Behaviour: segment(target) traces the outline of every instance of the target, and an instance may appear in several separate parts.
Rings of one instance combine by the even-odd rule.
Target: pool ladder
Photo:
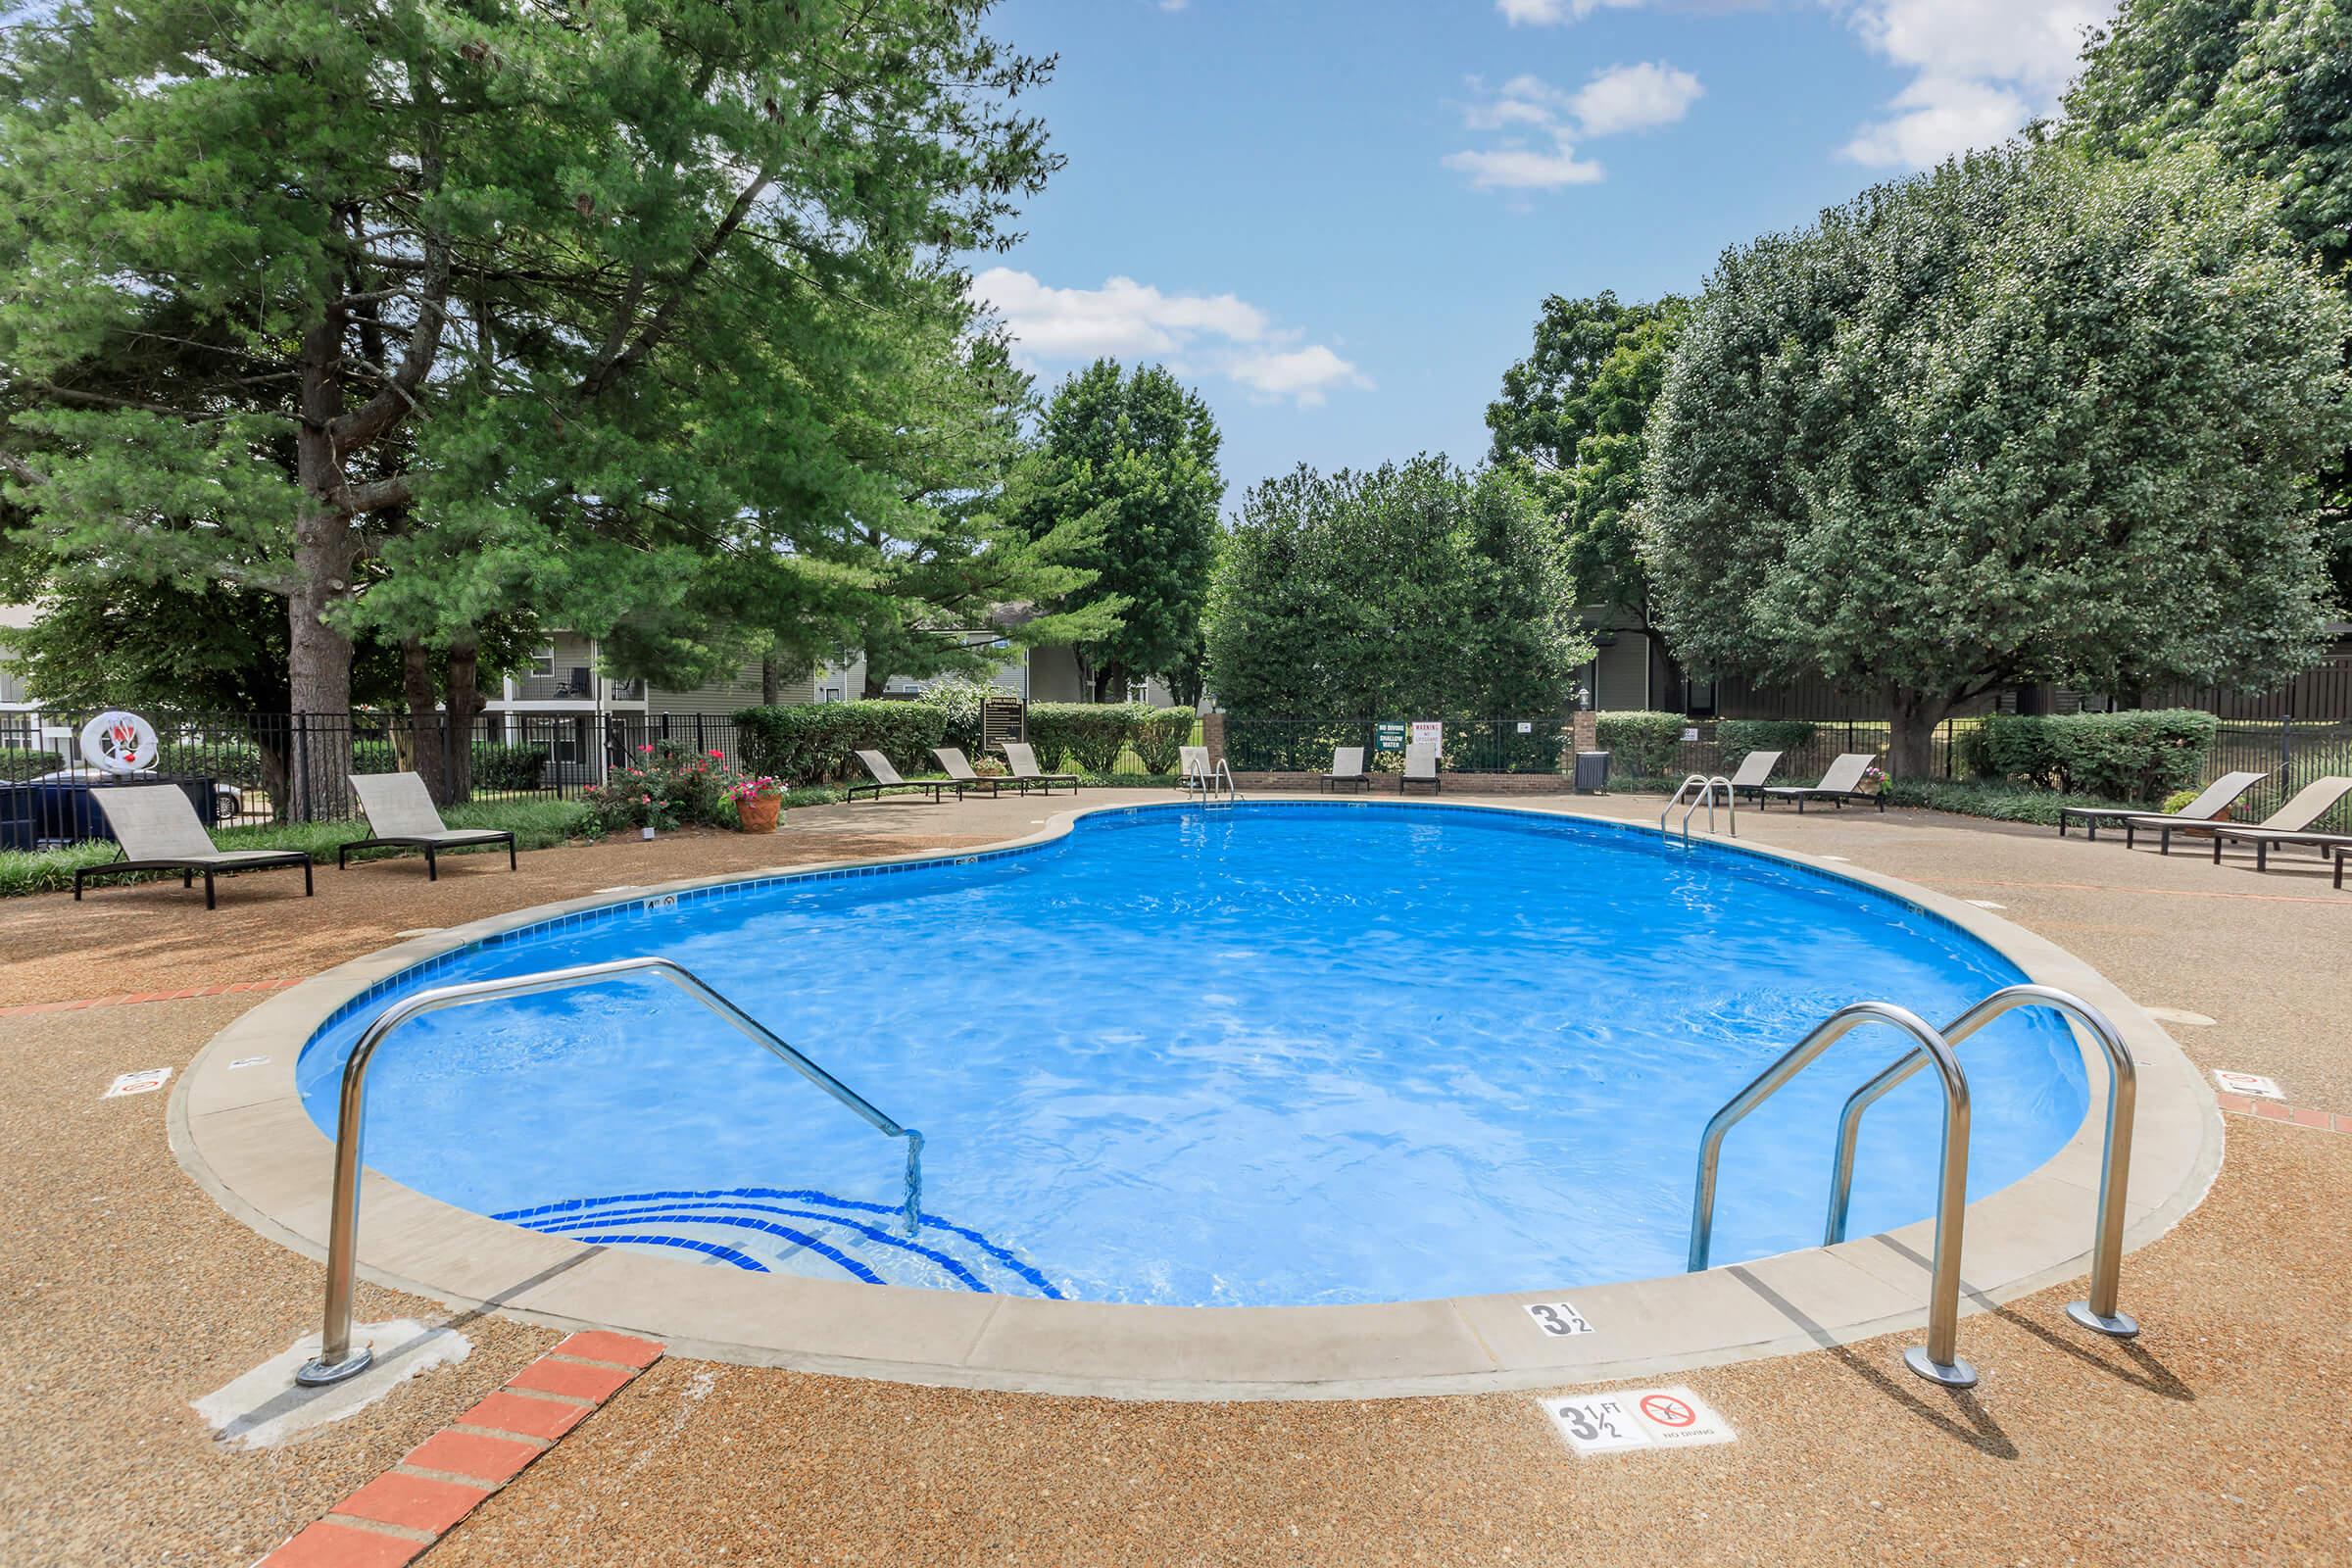
[[[1938,1032],[1908,1009],[1884,1002],[1859,1002],[1838,1009],[1724,1105],[1709,1121],[1700,1141],[1688,1263],[1690,1272],[1707,1269],[1721,1144],[1731,1127],[1766,1101],[1844,1034],[1864,1024],[1883,1023],[1908,1034],[1917,1045],[1853,1092],[1841,1111],[1823,1246],[1844,1241],[1860,1119],[1869,1106],[1921,1069],[1935,1065],[1944,1098],[1941,1160],[1932,1263],[1927,1345],[1906,1350],[1905,1364],[1921,1377],[1957,1389],[1975,1385],[1978,1372],[1957,1354],[1956,1338],[1971,1110],[1968,1086],[1955,1052],[1961,1042],[2006,1012],[2034,1005],[2054,1010],[2082,1027],[2103,1054],[2109,1069],[2104,1158],[2097,1205],[2089,1296],[2065,1309],[2079,1325],[2116,1338],[2137,1335],[2138,1323],[2119,1309],[2120,1270],[2136,1085],[2135,1066],[2113,1025],[2086,1002],[2055,988],[2029,984],[2006,987],[1985,997]]]
[[[427,1012],[495,999],[538,994],[635,973],[661,974],[888,1137],[906,1140],[904,1214],[907,1236],[915,1235],[920,1222],[922,1134],[892,1119],[682,966],[664,957],[640,956],[424,990],[393,1004],[368,1024],[345,1063],[340,1087],[320,1353],[296,1371],[295,1382],[306,1387],[327,1386],[356,1374],[371,1364],[371,1348],[351,1346],[358,1212],[363,1158],[366,1075],[377,1050],[392,1032]]]
[[[1708,813],[1708,832],[1715,833],[1715,792],[1719,786],[1729,808],[1730,836],[1738,837],[1736,793],[1729,777],[1721,775],[1709,776],[1693,772],[1689,775],[1677,788],[1661,814],[1660,827],[1662,837],[1671,837],[1668,819],[1676,806],[1684,803],[1686,791],[1696,785],[1700,793],[1686,806],[1681,822],[1683,842],[1687,845],[1690,842],[1690,818],[1700,805],[1705,804]]]
[[[1209,773],[1198,776],[1198,785],[1200,791],[1203,805],[1208,806],[1238,804],[1241,799],[1227,760],[1220,757]]]

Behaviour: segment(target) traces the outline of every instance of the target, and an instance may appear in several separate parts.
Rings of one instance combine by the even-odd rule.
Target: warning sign
[[[117,1077],[101,1098],[112,1098],[148,1093],[161,1089],[172,1074],[170,1066],[122,1074]]]
[[[2283,1094],[2277,1082],[2269,1077],[2236,1071],[2217,1069],[2213,1075],[2220,1087],[2226,1092],[2276,1100],[2283,1100]]]
[[[1644,1448],[1722,1444],[1737,1441],[1735,1432],[1689,1388],[1678,1386],[1666,1389],[1545,1398],[1543,1402],[1550,1419],[1575,1453],[1582,1455]]]

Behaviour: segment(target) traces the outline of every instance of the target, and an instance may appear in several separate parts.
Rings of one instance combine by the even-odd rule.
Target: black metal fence
[[[361,814],[349,775],[417,770],[441,803],[580,798],[619,767],[664,741],[717,757],[727,767],[741,769],[740,738],[725,715],[611,712],[492,712],[453,724],[448,716],[363,713],[296,716],[242,713],[146,714],[162,743],[154,768],[119,781],[81,758],[76,739],[90,713],[0,714],[0,849],[24,849],[108,836],[89,791],[118,783],[177,782],[187,789],[208,828],[300,820],[345,820]]]
[[[1225,716],[1225,757],[1235,772],[1325,772],[1331,768],[1335,748],[1361,747],[1369,770],[1399,772],[1412,730],[1405,721],[1329,720],[1244,717]],[[1533,719],[1442,720],[1440,766],[1449,772],[1496,774],[1540,774],[1567,772],[1574,762],[1571,720],[1558,716]]]

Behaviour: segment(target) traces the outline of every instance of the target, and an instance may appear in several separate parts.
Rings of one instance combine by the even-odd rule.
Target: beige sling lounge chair
[[[2307,785],[2278,809],[2258,823],[2244,824],[2215,823],[2204,829],[2213,835],[2213,859],[2219,864],[2225,843],[2252,843],[2256,849],[2257,870],[2267,871],[2268,851],[2274,846],[2304,845],[2315,848],[2325,858],[2345,847],[2352,847],[2352,834],[2312,830],[2311,825],[2352,792],[2352,776],[2324,776]],[[2169,852],[2169,839],[2177,824],[2160,822],[2160,848]]]
[[[2254,784],[2268,776],[2268,771],[2229,772],[2209,786],[2179,812],[2169,814],[2171,821],[2192,823],[2211,821]],[[2088,838],[2094,840],[2100,824],[2121,822],[2126,826],[2128,847],[2133,847],[2135,826],[2143,829],[2164,818],[2164,814],[2127,808],[2083,807],[2061,807],[2059,814],[2059,834],[2065,837],[2070,820],[2083,823]]]
[[[976,793],[984,792],[993,800],[1004,786],[1012,786],[1021,794],[1026,795],[1027,785],[1024,781],[1004,777],[981,775],[974,770],[964,753],[959,748],[940,747],[931,750],[953,784],[959,800],[967,790]]]
[[[877,802],[886,790],[927,790],[933,804],[939,803],[953,780],[906,780],[887,757],[875,750],[858,750],[855,754],[870,776],[870,782],[850,785],[846,799],[853,802],[862,793],[870,793]]]
[[[514,834],[506,830],[449,829],[443,821],[419,773],[398,773],[349,776],[374,836],[337,847],[338,869],[347,868],[350,852],[374,847],[413,847],[423,849],[429,881],[437,881],[437,857],[440,850],[504,843],[509,851],[511,871],[516,868]]]
[[[310,857],[299,851],[220,851],[208,836],[188,796],[174,785],[102,786],[90,791],[120,845],[123,858],[101,865],[75,869],[73,896],[80,902],[85,880],[132,871],[180,869],[183,888],[190,887],[194,874],[203,874],[207,910],[217,907],[215,876],[223,871],[300,865],[304,869],[306,898],[314,891]]]
[[[1331,771],[1321,776],[1320,784],[1323,792],[1336,792],[1342,785],[1353,784],[1369,791],[1371,782],[1365,770],[1365,749],[1361,746],[1334,748]]]
[[[1817,786],[1764,786],[1757,795],[1760,808],[1775,799],[1795,801],[1800,815],[1807,800],[1828,800],[1841,808],[1848,799],[1875,799],[1881,812],[1885,810],[1884,796],[1867,795],[1860,789],[1864,775],[1876,760],[1875,754],[1843,754],[1834,761]]]
[[[1054,784],[1065,782],[1075,794],[1080,782],[1076,775],[1065,773],[1046,773],[1039,768],[1032,747],[1026,743],[1006,741],[1001,743],[1014,779],[1039,784],[1050,798]]]
[[[1399,779],[1399,794],[1406,793],[1410,782],[1426,782],[1431,784],[1433,793],[1442,793],[1442,779],[1439,772],[1440,745],[1433,742],[1417,742],[1407,745],[1402,772]]]

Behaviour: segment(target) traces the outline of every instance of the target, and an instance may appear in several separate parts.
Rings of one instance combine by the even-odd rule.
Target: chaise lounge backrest
[[[959,748],[940,747],[932,749],[934,756],[951,778],[960,782],[975,782],[979,777],[971,766],[964,753]]]
[[[2352,777],[2325,776],[2307,785],[2288,802],[2259,824],[2262,828],[2289,832],[2300,832],[2308,828],[2352,790]]]
[[[1180,774],[1185,779],[1204,779],[1210,776],[1209,750],[1204,746],[1184,745],[1180,747]]]
[[[1334,749],[1331,772],[1334,777],[1343,778],[1363,776],[1364,770],[1365,749],[1361,747],[1343,747]]]
[[[1441,746],[1432,742],[1417,742],[1407,745],[1404,762],[1404,777],[1414,779],[1436,779]]]
[[[419,774],[413,772],[349,776],[373,833],[379,838],[433,837],[445,835],[448,830],[432,801],[427,786]]]
[[[877,784],[900,785],[906,782],[889,760],[880,752],[869,750],[858,750],[855,754]]]
[[[222,854],[208,836],[188,796],[174,785],[105,786],[90,791],[128,860],[200,860],[215,858]]]
[[[1876,754],[1843,754],[1835,760],[1817,787],[1821,792],[1849,794],[1859,789],[1866,771],[1876,760]]]
[[[2268,776],[2268,770],[2230,772],[2210,785],[2192,801],[2173,815],[2183,818],[2211,819],[2255,783]]]
[[[1745,788],[1764,785],[1784,754],[1778,751],[1752,751],[1745,756],[1730,780],[1735,788]]]

